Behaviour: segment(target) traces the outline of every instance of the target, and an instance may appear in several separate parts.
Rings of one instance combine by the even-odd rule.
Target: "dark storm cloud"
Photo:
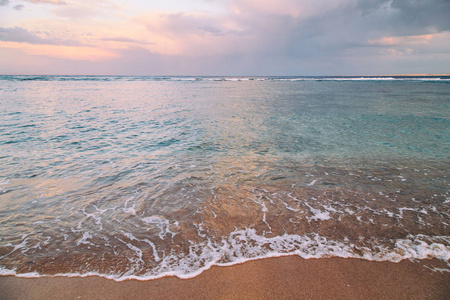
[[[0,6],[6,6],[9,2],[9,0],[0,0]]]
[[[394,0],[391,4],[392,8],[398,11],[397,17],[392,22],[393,26],[399,25],[403,30],[418,34],[438,32],[450,30],[450,1],[446,0],[415,0],[417,1],[409,0]]]
[[[269,16],[265,16],[264,20],[271,19],[271,28],[277,28],[267,41],[273,45],[286,56],[302,58],[308,57],[335,56],[348,50],[365,46],[369,46],[368,41],[388,36],[411,36],[435,33],[450,30],[450,0],[434,0],[424,1],[402,0],[387,1],[383,0],[372,0],[370,1],[358,1],[357,6],[349,2],[338,9],[325,11],[310,17]],[[272,48],[267,46],[267,50]]]
[[[24,5],[15,5],[13,8],[14,10],[21,11],[24,7]]]
[[[385,7],[385,9],[388,5],[389,7],[392,0],[358,0],[357,4],[357,8],[361,10],[364,14],[368,14],[377,10],[383,7]]]
[[[450,30],[450,1],[446,0],[395,0],[391,1],[381,0],[375,0],[367,1],[359,0],[357,7],[363,14],[363,15],[374,29],[380,29],[389,32],[393,35],[415,35],[440,32]],[[378,23],[375,22],[377,19]]]

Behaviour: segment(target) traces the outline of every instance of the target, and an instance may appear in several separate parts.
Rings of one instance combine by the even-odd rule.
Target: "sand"
[[[50,277],[31,279],[4,276],[0,277],[0,299],[7,299],[450,299],[450,273],[433,271],[424,266],[444,267],[444,262],[435,260],[423,261],[403,261],[398,263],[384,262],[374,262],[355,259],[330,258],[326,259],[304,259],[294,256],[271,258],[252,261],[229,267],[214,267],[191,279],[181,279],[174,277],[167,277],[155,280],[144,281],[130,280],[119,282],[98,277],[75,278],[59,277]]]

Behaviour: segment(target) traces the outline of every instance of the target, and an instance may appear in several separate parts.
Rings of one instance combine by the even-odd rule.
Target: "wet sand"
[[[6,276],[0,277],[0,299],[450,299],[450,272],[432,271],[426,267],[445,267],[442,261],[433,260],[412,262],[404,261],[399,263],[366,261],[357,259],[344,259],[338,258],[306,260],[295,256],[262,259],[228,267],[213,267],[195,278],[185,280],[174,277],[167,277],[155,280],[144,281],[130,280],[119,282],[98,277],[76,278],[57,277],[49,278],[29,279]]]

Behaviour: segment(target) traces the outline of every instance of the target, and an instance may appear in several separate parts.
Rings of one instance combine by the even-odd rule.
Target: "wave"
[[[450,246],[449,248],[450,237],[444,236],[409,235],[405,238],[392,241],[393,247],[390,248],[386,246],[358,247],[347,241],[338,241],[316,234],[298,235],[288,234],[272,237],[267,237],[257,234],[255,229],[236,230],[220,242],[206,241],[200,244],[194,244],[189,247],[189,252],[181,254],[172,253],[162,258],[158,266],[144,274],[136,275],[137,270],[131,269],[121,274],[105,274],[93,271],[68,273],[59,273],[52,275],[40,274],[36,272],[24,273],[17,273],[15,269],[8,269],[0,266],[0,275],[10,275],[29,278],[53,276],[78,277],[97,276],[120,281],[131,279],[142,280],[149,280],[169,276],[175,276],[179,278],[186,279],[195,277],[213,266],[229,266],[243,263],[248,261],[273,257],[296,255],[304,259],[337,257],[342,258],[354,258],[372,261],[382,261],[397,262],[407,259],[439,259],[447,263],[448,268],[443,271],[450,271]],[[142,253],[136,253],[139,258],[136,262],[137,267],[142,260]]]
[[[22,75],[0,75],[0,81],[4,80],[5,81],[168,81],[191,82],[205,81],[210,82],[221,82],[225,81],[230,82],[253,81],[290,81],[294,82],[299,81],[450,81],[450,76],[432,76],[428,77],[400,76],[351,76],[333,77],[321,76],[315,77],[313,76],[297,77],[288,76],[284,77],[280,76],[267,77],[253,76],[255,77],[206,76],[67,76],[45,75],[40,76]]]

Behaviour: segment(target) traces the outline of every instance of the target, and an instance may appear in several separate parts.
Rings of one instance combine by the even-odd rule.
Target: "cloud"
[[[31,3],[38,4],[44,3],[56,5],[66,5],[66,2],[61,0],[23,0]]]
[[[363,14],[366,15],[374,12],[380,9],[381,9],[385,10],[389,8],[391,1],[385,0],[358,0],[357,3],[357,8],[362,11]]]
[[[49,34],[44,32],[39,32],[40,35],[20,27],[12,27],[8,28],[0,27],[0,41],[9,42],[14,42],[30,44],[37,45],[53,45],[76,46],[82,46],[82,43],[74,40],[64,40],[53,38],[48,37]]]
[[[137,16],[133,20],[147,29],[147,38],[153,41],[157,46],[151,49],[157,53],[172,55],[178,55],[182,54],[187,55],[208,55],[219,52],[226,53],[229,51],[240,51],[244,43],[233,43],[238,40],[235,38],[241,36],[245,33],[231,20],[226,17],[203,12],[195,12],[197,13],[144,14]]]
[[[416,55],[425,54],[430,55],[441,54],[445,54],[449,55],[450,51],[450,31],[444,32],[434,34],[407,36],[392,36],[384,37],[374,40],[369,40],[366,45],[369,46],[380,49],[378,53],[398,55]],[[433,44],[433,48],[429,47]]]
[[[379,39],[375,40],[369,40],[368,43],[369,45],[382,46],[382,47],[387,46],[407,45],[428,44],[431,39],[433,35],[429,34],[427,35],[408,36],[396,37],[383,37]]]
[[[299,59],[303,60],[327,56],[336,58],[340,55],[345,55],[350,50],[357,50],[371,40],[388,36],[409,36],[430,34],[450,30],[450,0],[431,0],[427,1],[407,0],[372,0],[355,2],[350,0],[336,1],[296,1],[282,0],[286,9],[280,8],[272,10],[270,5],[257,9],[259,1],[253,0],[233,1],[235,14],[230,17],[248,28],[254,41],[257,41],[261,52],[267,55],[280,55],[286,58]]]
[[[65,7],[53,10],[53,12],[56,16],[65,18],[74,19],[85,19],[97,16],[98,14],[97,10],[96,10],[91,7],[73,6],[69,6],[71,7]]]
[[[446,0],[432,0],[424,1],[402,0],[394,0],[391,4],[392,8],[398,11],[398,18],[392,21],[394,25],[400,25],[404,31],[412,30],[415,34],[422,33],[430,33],[439,32],[447,30],[450,30],[450,1]]]
[[[20,27],[16,27],[8,28],[0,27],[0,40],[5,41],[25,43],[34,44],[53,44],[54,40],[42,38],[35,34],[30,32],[25,29]]]
[[[156,45],[156,43],[151,42],[147,42],[143,40],[141,40],[125,37],[115,37],[113,38],[103,38],[100,40],[105,41],[109,41],[123,43],[144,44],[142,45]]]
[[[207,13],[175,13],[171,14],[161,15],[159,20],[164,30],[177,36],[184,35],[209,36],[242,35],[244,31],[241,26],[230,19]]]
[[[13,8],[14,10],[21,11],[24,7],[24,5],[15,5]]]
[[[9,42],[5,43],[0,41],[0,48],[18,49],[17,50],[32,56],[38,56],[56,58],[68,60],[83,61],[93,61],[91,62],[109,60],[113,58],[117,58],[118,54],[112,51],[107,50],[93,47],[76,47],[60,45],[27,44],[24,44],[16,42]]]
[[[12,49],[16,49],[28,55],[80,61],[101,61],[113,59],[119,57],[114,48],[110,49],[101,45],[93,43],[85,43],[76,39],[68,40],[64,40],[56,38],[52,38],[52,33],[39,31],[34,32],[17,26],[8,28],[0,27],[0,48]],[[122,38],[123,42],[129,42],[133,41],[137,43],[140,41],[129,38]]]
[[[9,1],[10,0],[0,0],[0,6],[4,6],[8,5]]]
[[[76,57],[76,49],[83,47],[84,55],[77,56],[80,62],[83,57],[92,62],[99,60],[102,53],[109,59],[100,66],[111,73],[116,68],[119,73],[186,74],[217,74],[304,75],[400,72],[414,68],[426,68],[431,65],[449,69],[450,27],[450,0],[279,0],[204,0],[208,2],[214,1],[214,10],[207,10],[200,0],[195,2],[199,8],[176,12],[176,0],[172,2],[170,12],[156,11],[146,7],[149,3],[141,0],[138,8],[135,0],[119,6],[118,1],[106,0],[22,0],[27,2],[54,4],[59,6],[41,5],[38,11],[46,13],[46,17],[37,19],[37,8],[33,19],[10,21],[0,28],[0,41],[4,41],[2,45],[22,45],[29,55],[52,56],[51,51],[63,51],[61,59],[71,59]],[[9,0],[0,0],[0,4],[7,5]],[[82,18],[82,23],[73,21]],[[395,72],[394,65],[401,69]],[[437,73],[431,70],[424,73]]]
[[[433,33],[450,30],[450,18],[447,17],[450,13],[450,1],[446,0],[429,0],[425,1],[421,0],[374,0],[370,1],[358,0],[357,8],[361,11],[367,22],[367,24],[371,26],[372,30],[382,30],[393,35],[415,35]]]
[[[414,57],[425,51],[427,46],[432,53],[435,39],[431,38],[427,39],[428,35],[450,30],[449,20],[450,8],[450,0],[368,0],[364,1],[346,0],[324,1],[302,0],[281,0],[276,3],[270,0],[224,0],[225,13],[190,12],[186,13],[147,13],[133,18],[137,22],[145,26],[151,39],[156,42],[151,52],[174,57],[188,57],[192,62],[194,57],[208,57],[217,63],[211,69],[229,67],[232,57],[241,63],[243,69],[265,74],[273,73],[282,74],[283,69],[293,73],[297,70],[317,70],[324,73],[336,73],[357,68],[348,63],[355,57],[372,63],[378,59],[384,60],[392,56]],[[396,45],[382,44],[391,42]],[[221,65],[219,57],[223,57]]]
[[[122,6],[115,2],[107,0],[79,0],[68,3],[70,5],[60,6],[57,8],[52,10],[53,14],[59,17],[71,19],[87,19],[99,17],[105,17],[109,18],[114,17],[114,11],[120,11],[122,8]]]
[[[290,16],[303,19],[306,18],[310,18],[324,13],[328,11],[340,9],[350,3],[349,0],[318,1],[314,0],[281,0],[277,1],[267,0],[235,0],[230,2],[230,10],[236,15],[240,15],[247,16],[251,15],[256,16]]]

